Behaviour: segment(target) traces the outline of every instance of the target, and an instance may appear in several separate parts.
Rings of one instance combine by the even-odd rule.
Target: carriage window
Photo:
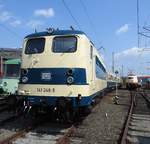
[[[75,52],[77,48],[77,38],[75,37],[55,37],[53,41],[53,52],[58,53],[68,53]]]
[[[96,61],[95,59],[96,65],[96,70],[95,68],[96,72],[96,77],[100,79],[106,79],[106,70],[96,55]]]
[[[42,53],[44,51],[45,43],[45,39],[43,38],[37,38],[35,39],[31,39],[27,41],[25,50],[25,54],[31,54]]]

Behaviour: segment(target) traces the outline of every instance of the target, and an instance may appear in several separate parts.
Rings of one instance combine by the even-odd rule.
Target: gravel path
[[[72,140],[76,139],[82,139],[82,144],[114,144],[118,143],[119,138],[126,118],[130,103],[129,92],[126,90],[119,90],[119,103],[118,105],[114,104],[112,99],[115,94],[115,92],[110,93],[105,96],[98,105],[94,108],[92,112],[83,122],[79,127],[75,136],[76,137],[72,137]],[[76,144],[74,143],[76,142],[72,141],[72,144]]]

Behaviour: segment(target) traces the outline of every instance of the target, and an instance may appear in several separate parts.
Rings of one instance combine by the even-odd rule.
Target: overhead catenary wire
[[[146,21],[143,27],[142,26],[143,30],[146,30],[144,32],[140,32],[139,28],[140,30],[139,17],[139,0],[137,0],[137,24],[138,38],[138,47],[139,49],[139,45],[140,41],[139,43],[140,39],[140,35],[141,36],[144,38],[149,39],[150,37],[149,33],[150,31],[149,26],[147,26],[147,22]],[[145,40],[145,44],[144,49],[143,47],[140,53],[139,52],[139,57],[137,58],[140,58],[143,54],[145,51],[150,51],[150,48],[147,48],[146,42],[147,43]],[[142,64],[141,63],[139,67],[142,67],[140,66],[144,64]],[[149,19],[149,16],[148,17]]]
[[[95,40],[96,38],[97,43],[101,44],[101,42],[97,39],[98,37],[98,35],[95,29],[94,30],[94,25],[91,20],[86,7],[83,1],[81,0],[80,1],[80,2],[86,15],[88,20],[93,33],[95,36]],[[66,0],[62,0],[63,4],[68,12],[70,16],[71,16],[74,21],[76,25],[79,29],[80,31],[81,29],[81,27],[78,21],[73,14],[71,10],[65,1]],[[98,50],[102,48],[105,49],[101,46]]]
[[[140,19],[139,16],[139,3],[140,5],[139,0],[137,0],[137,27],[138,41],[138,47],[139,49],[140,37],[141,36],[142,36],[146,38],[150,38],[149,32],[150,34],[150,28],[149,30],[150,27],[148,26],[147,25],[147,20],[145,22],[143,28],[142,26],[143,30],[146,30],[142,32],[140,30],[140,26],[139,22],[140,24],[139,19]],[[150,16],[150,15],[149,15],[147,19],[149,18]]]
[[[140,31],[140,22],[139,9],[139,0],[137,0],[136,2],[136,6],[137,20],[137,46],[139,49],[138,53],[139,51],[139,53],[137,57],[137,61],[141,58],[143,54],[143,50],[139,50],[143,48],[140,48],[140,37],[142,36],[146,36],[141,32]],[[142,64],[139,64],[138,69],[140,69],[141,65]]]
[[[73,14],[72,13],[69,7],[65,1],[66,0],[62,0],[63,4],[70,15],[76,24],[80,31],[81,29],[81,28],[77,20]]]
[[[138,44],[138,48],[139,48],[140,42],[140,38],[139,31],[140,27],[139,22],[139,0],[137,0],[137,37],[138,41],[137,39]]]
[[[88,13],[88,11],[83,1],[84,0],[79,0],[81,4],[81,6],[82,6],[86,16],[87,16],[87,18],[89,22],[89,24],[93,32],[93,33],[95,36],[97,43],[101,44],[101,42],[97,39],[98,37],[98,35],[94,27],[94,26],[93,22],[92,22],[90,17]],[[99,49],[103,48],[104,47],[100,47]]]
[[[20,39],[21,38],[23,38],[21,36],[12,30],[8,27],[1,23],[0,22],[0,27],[1,27],[16,37]]]

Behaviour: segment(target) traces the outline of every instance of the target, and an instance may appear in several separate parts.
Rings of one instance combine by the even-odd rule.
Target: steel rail
[[[12,143],[12,141],[20,137],[23,137],[30,129],[31,131],[31,126],[30,128],[26,128],[22,130],[21,130],[18,132],[9,137],[8,137],[5,139],[1,141],[0,140],[0,144],[8,144]]]
[[[150,98],[148,98],[148,96],[144,90],[143,93],[140,93],[142,96],[146,101],[146,102],[150,104]]]
[[[35,121],[35,124],[34,122],[30,124],[24,128],[23,128],[14,134],[0,141],[0,144],[10,144],[15,140],[20,137],[23,137],[25,134],[39,126],[41,123],[45,122],[45,119],[41,119],[43,120]]]
[[[128,131],[129,125],[133,111],[134,103],[135,96],[132,92],[132,90],[130,94],[131,98],[131,103],[127,118],[125,124],[125,125],[121,139],[121,140],[120,144],[126,144],[126,142]]]
[[[70,142],[70,137],[74,135],[76,131],[76,128],[73,124],[64,135],[57,140],[56,144],[69,144]]]
[[[0,109],[0,113],[4,111],[8,110],[8,106],[4,106],[2,107],[1,105]]]
[[[2,102],[2,104],[0,101],[0,107],[1,107],[7,104],[6,102]]]
[[[0,126],[4,125],[5,123],[10,122],[15,120],[20,116],[13,115],[12,116],[5,119],[1,121],[0,122]]]

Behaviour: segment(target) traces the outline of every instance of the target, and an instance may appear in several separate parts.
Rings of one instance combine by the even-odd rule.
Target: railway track
[[[6,104],[2,104],[2,106],[0,103],[0,113],[4,111],[8,110],[8,106]]]
[[[4,138],[0,139],[0,144],[5,144],[16,143],[20,144],[21,143],[20,140],[22,141],[26,141],[24,143],[31,143],[27,141],[36,141],[35,144],[38,141],[42,141],[43,139],[38,137],[40,136],[39,135],[44,137],[43,132],[38,132],[41,131],[39,127],[42,125],[42,128],[43,126],[45,130],[46,129],[49,127],[47,126],[44,127],[43,125],[48,122],[48,124],[50,124],[49,130],[46,132],[45,132],[48,138],[47,140],[47,138],[43,141],[45,144],[46,140],[59,144],[63,144],[63,143],[67,144],[70,140],[70,138],[68,137],[72,136],[75,131],[75,126],[71,125],[73,126],[70,125],[66,127],[66,125],[62,125],[55,123],[54,122],[51,126],[51,122],[49,123],[49,121],[44,118],[40,117],[40,120],[38,119],[31,123],[30,123],[24,127],[20,128],[16,131],[13,131],[12,134],[9,135]],[[17,116],[11,112],[5,111],[1,113],[0,114],[0,127],[4,125],[8,125],[8,128],[9,126],[9,125],[13,125],[13,121],[20,118],[21,117]],[[15,127],[10,128],[12,129],[16,129]],[[1,134],[1,130],[0,132]],[[37,138],[37,141],[36,140]]]
[[[13,144],[19,144],[21,143],[26,144],[30,143],[33,144],[37,143],[48,144],[46,143],[55,144],[67,144],[71,143],[71,141],[70,137],[74,135],[76,129],[75,126],[71,125],[73,126],[68,126],[60,124],[54,123],[49,123],[47,124],[42,125],[44,126],[40,126],[34,129],[35,130],[30,130],[28,133],[26,130],[26,135],[25,133],[24,137],[17,138],[15,141],[12,141]]]
[[[14,110],[10,110],[8,104],[7,103],[7,99],[3,98],[5,99],[0,99],[0,126],[4,125],[5,123],[10,122],[16,119],[20,116],[20,114],[16,114]]]
[[[14,118],[10,118],[10,120],[5,120],[8,122],[6,128],[7,126],[7,128],[7,129],[11,129],[13,130],[13,132],[8,136],[7,136],[4,138],[0,140],[0,144],[9,144],[16,140],[18,138],[22,137],[28,133],[30,131],[34,129],[45,121],[45,118],[41,117],[36,119],[37,120],[30,119],[26,120],[22,115],[18,116],[14,116]],[[17,124],[14,124],[16,126],[13,126],[13,123],[12,119],[17,121],[13,121]],[[15,132],[13,129],[17,129]],[[9,128],[8,127],[12,127],[13,128]]]
[[[33,144],[37,143],[48,144],[46,143],[55,144],[78,144],[82,143],[85,138],[83,134],[79,131],[78,133],[77,128],[81,124],[66,125],[58,123],[53,123],[47,119],[48,120],[41,120],[41,122],[37,122],[37,124],[33,123],[35,122],[29,124],[13,133],[7,137],[6,137],[0,141],[0,144],[6,144],[10,143],[15,144],[29,144],[27,143]],[[87,128],[86,124],[84,128],[87,129]],[[12,127],[13,129],[15,128],[13,127]],[[80,129],[81,130],[82,126]],[[104,118],[103,116],[102,118]],[[107,119],[106,117],[105,119]],[[11,123],[13,123],[12,121]]]
[[[53,123],[46,118],[41,118],[41,120],[35,121],[31,124],[30,124],[14,133],[4,139],[3,138],[0,142],[0,144],[11,144],[9,143],[17,144],[24,143],[22,144],[27,144],[31,142],[31,140],[33,144],[35,143],[39,143],[39,142],[43,144],[51,142],[49,143],[64,144],[75,143],[79,143],[82,141],[76,136],[74,137],[76,131],[76,127],[78,124],[78,122],[73,124],[74,125],[68,124]],[[10,122],[11,120],[10,118],[10,120],[6,120],[6,122],[8,121]],[[4,119],[4,121],[3,124],[5,121]],[[0,124],[1,126],[1,121]]]
[[[0,113],[6,110],[8,110],[7,99],[7,97],[3,97],[5,96],[1,97],[0,98]]]
[[[14,113],[10,113],[6,111],[0,114],[0,126],[1,126],[8,122],[11,122],[19,117],[20,116],[15,115]]]
[[[0,97],[0,106],[1,106],[6,103],[6,98]]]
[[[17,144],[24,143],[22,144],[35,143],[43,143],[41,144],[49,143],[64,144],[68,144],[72,141],[70,141],[70,137],[74,135],[76,128],[74,125],[70,126],[71,125],[64,125],[56,123],[48,123],[43,121],[43,118],[41,121],[35,122],[30,124],[24,128],[20,130],[8,137],[0,141],[0,144]]]
[[[7,94],[0,94],[0,103],[7,100],[8,96]]]
[[[130,93],[131,99],[131,104],[127,119],[125,125],[121,140],[121,144],[127,144],[125,143],[134,144],[149,144],[150,142],[150,106],[150,100],[145,92],[141,91],[131,91],[131,95]]]

